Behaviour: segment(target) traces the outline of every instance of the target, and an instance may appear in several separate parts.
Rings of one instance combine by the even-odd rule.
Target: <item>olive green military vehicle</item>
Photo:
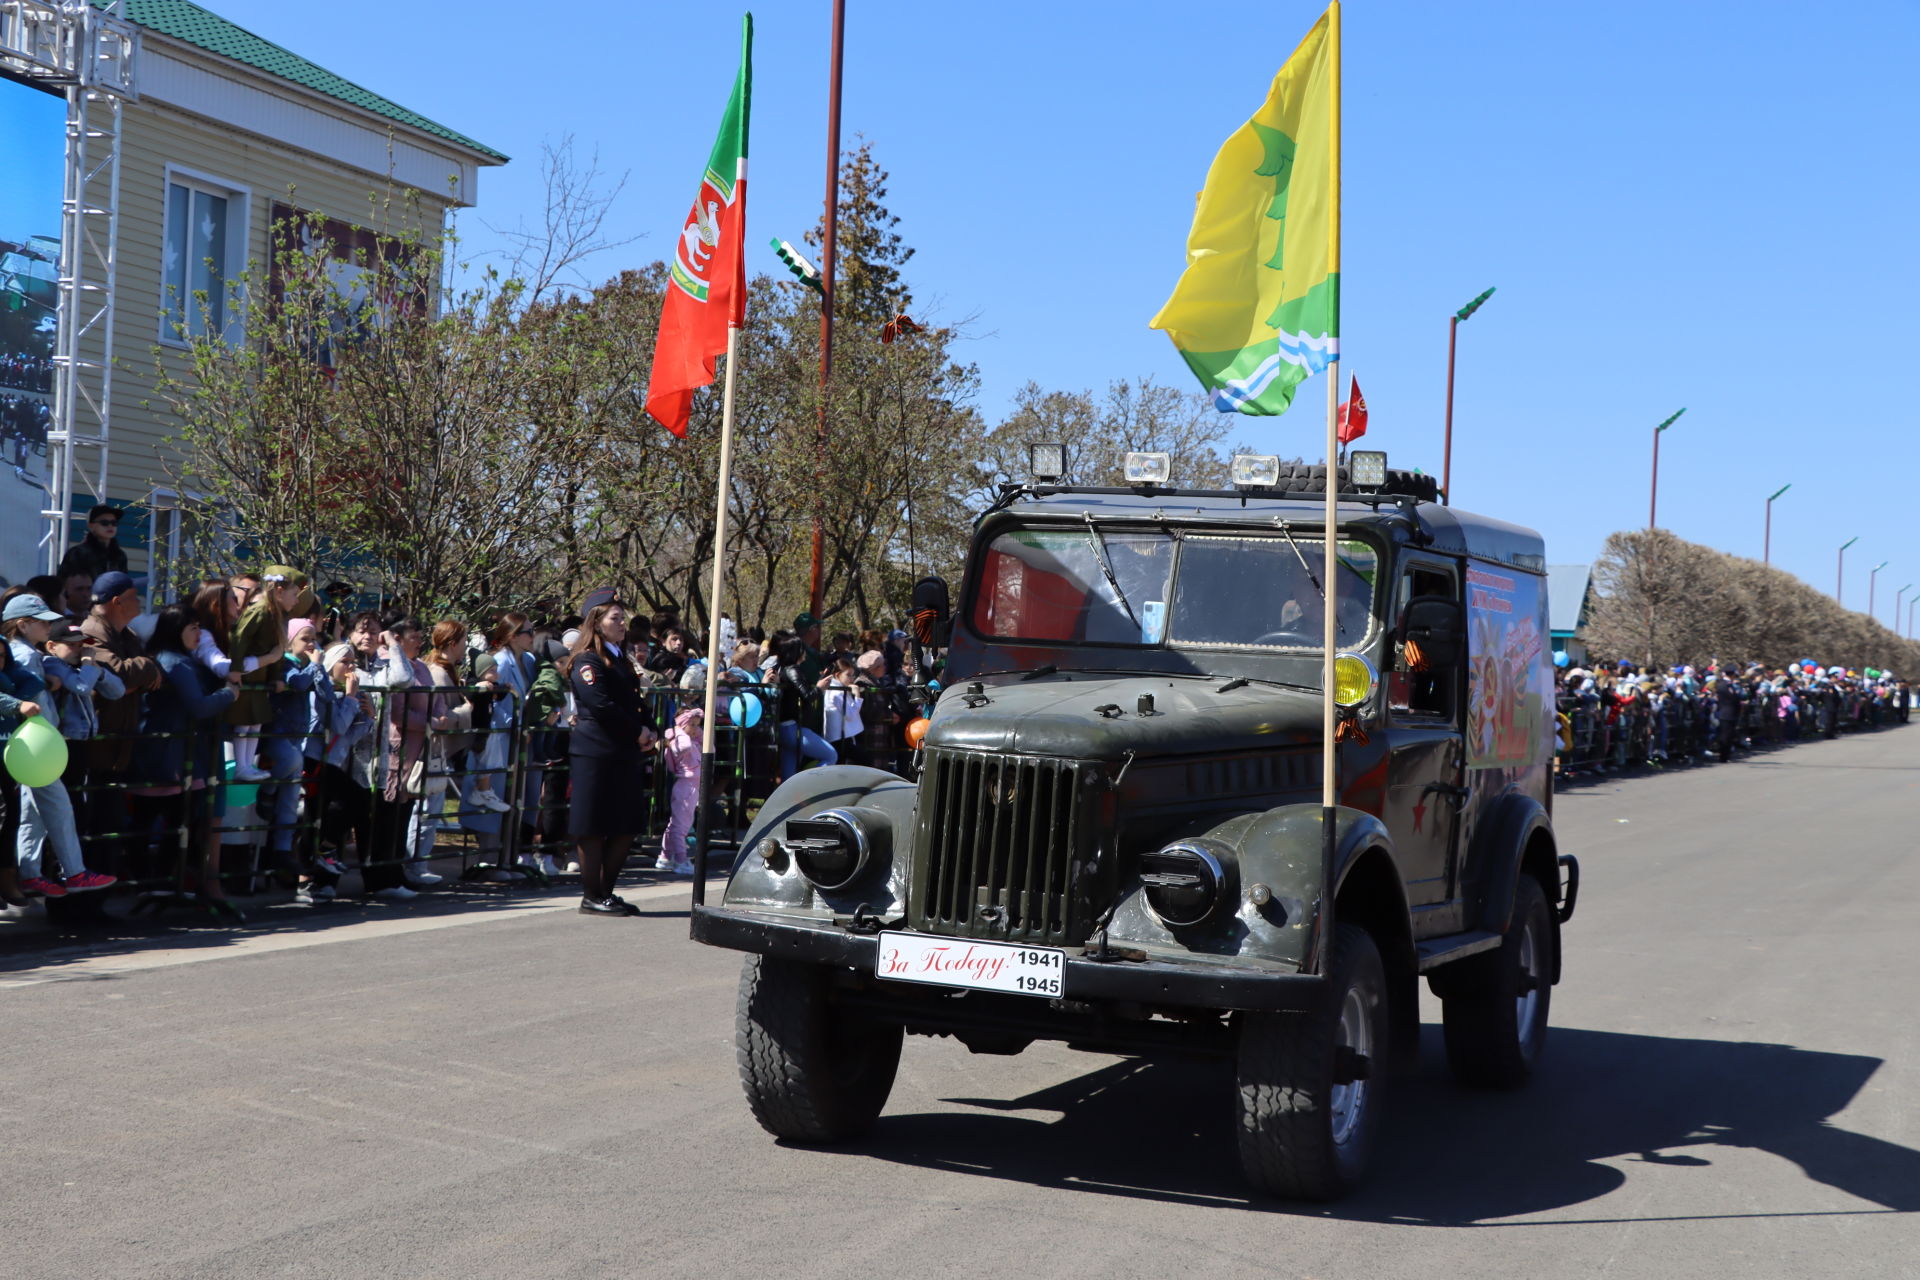
[[[977,1054],[1015,1054],[1039,1038],[1107,1054],[1214,1054],[1235,1064],[1234,1120],[1244,1172],[1259,1189],[1289,1198],[1331,1199],[1363,1178],[1379,1125],[1382,1091],[1417,1051],[1420,979],[1441,999],[1448,1062],[1463,1084],[1510,1088],[1526,1081],[1542,1051],[1579,869],[1557,846],[1551,822],[1552,688],[1542,541],[1534,532],[1437,504],[1430,478],[1389,471],[1379,491],[1340,495],[1335,606],[1342,665],[1333,839],[1322,839],[1324,468],[1282,468],[1274,484],[1231,492],[1013,485],[979,522],[951,628],[947,679],[920,746],[918,784],[859,766],[805,770],[775,791],[741,845],[720,905],[694,909],[694,938],[746,952],[737,1019],[738,1062],[753,1115],[774,1136],[831,1143],[865,1132],[884,1109],[906,1034],[952,1037]]]

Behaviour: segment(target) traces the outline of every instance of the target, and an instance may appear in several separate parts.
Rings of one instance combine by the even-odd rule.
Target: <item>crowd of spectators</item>
[[[152,610],[126,571],[115,509],[99,506],[59,571],[0,594],[0,740],[26,717],[44,713],[69,741],[66,776],[31,791],[10,785],[0,846],[0,898],[10,905],[95,892],[126,878],[237,923],[230,885],[276,880],[303,905],[329,901],[354,863],[363,894],[403,901],[443,881],[431,864],[442,836],[456,830],[474,857],[514,874],[548,878],[579,871],[568,852],[566,737],[576,711],[568,668],[580,649],[579,618],[506,611],[478,623],[338,608],[352,589],[340,583],[319,592],[291,565],[202,581],[182,598]],[[720,725],[746,730],[731,742],[742,787],[762,795],[797,768],[840,760],[904,770],[913,681],[905,631],[840,631],[823,639],[820,621],[803,613],[792,630],[741,632],[723,615]],[[647,692],[661,740],[647,761],[666,819],[657,870],[686,874],[699,780],[706,646],[671,610],[633,618],[624,654]],[[222,853],[235,830],[263,832],[258,857],[222,870]]]
[[[0,353],[0,388],[51,394],[54,366],[51,357],[21,352]]]
[[[1622,660],[1615,665],[1558,668],[1555,679],[1559,734],[1558,770],[1562,776],[1605,773],[1643,766],[1660,767],[1710,758],[1726,763],[1738,752],[1769,744],[1824,738],[1908,721],[1912,697],[1909,682],[1889,672],[1825,665],[1809,658],[1786,668],[1735,662],[1676,666],[1663,670]]]

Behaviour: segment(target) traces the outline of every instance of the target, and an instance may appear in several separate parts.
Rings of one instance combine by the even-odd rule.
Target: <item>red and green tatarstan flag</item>
[[[660,322],[646,400],[647,413],[678,437],[686,434],[694,391],[715,381],[715,360],[727,350],[727,330],[744,322],[746,287],[744,246],[751,77],[752,18],[744,15],[740,65],[701,184],[676,246]]]

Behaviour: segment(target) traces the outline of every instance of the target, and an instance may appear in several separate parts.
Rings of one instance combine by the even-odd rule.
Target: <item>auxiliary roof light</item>
[[[1029,442],[1029,468],[1032,479],[1042,482],[1058,482],[1065,474],[1065,444],[1057,442]]]
[[[1165,452],[1130,452],[1125,455],[1124,476],[1127,484],[1149,486],[1166,485],[1170,479],[1171,467],[1170,454]]]
[[[1278,482],[1280,461],[1277,455],[1238,454],[1233,457],[1231,467],[1231,481],[1236,488],[1258,488],[1275,486]]]
[[[1351,483],[1358,489],[1367,490],[1378,490],[1386,483],[1387,455],[1384,451],[1353,451],[1348,457]]]

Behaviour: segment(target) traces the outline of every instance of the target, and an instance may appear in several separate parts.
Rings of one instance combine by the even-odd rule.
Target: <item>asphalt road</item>
[[[1419,1072],[1399,1089],[1377,1178],[1361,1195],[1328,1210],[1250,1202],[1240,1186],[1228,1128],[1228,1079],[1218,1068],[1143,1064],[1038,1045],[1019,1058],[974,1058],[953,1042],[909,1039],[898,1085],[876,1135],[857,1147],[826,1152],[777,1146],[751,1123],[734,1076],[732,1017],[738,958],[685,940],[684,887],[641,888],[645,919],[580,918],[561,900],[500,899],[485,908],[437,913],[425,905],[280,914],[259,927],[109,950],[0,959],[0,1274],[12,1277],[758,1276],[1383,1277],[1920,1276],[1919,866],[1909,820],[1920,797],[1920,727],[1792,749],[1731,766],[1584,787],[1558,798],[1557,825],[1587,873],[1543,1072],[1522,1094],[1468,1094],[1447,1081],[1431,1018]]]

